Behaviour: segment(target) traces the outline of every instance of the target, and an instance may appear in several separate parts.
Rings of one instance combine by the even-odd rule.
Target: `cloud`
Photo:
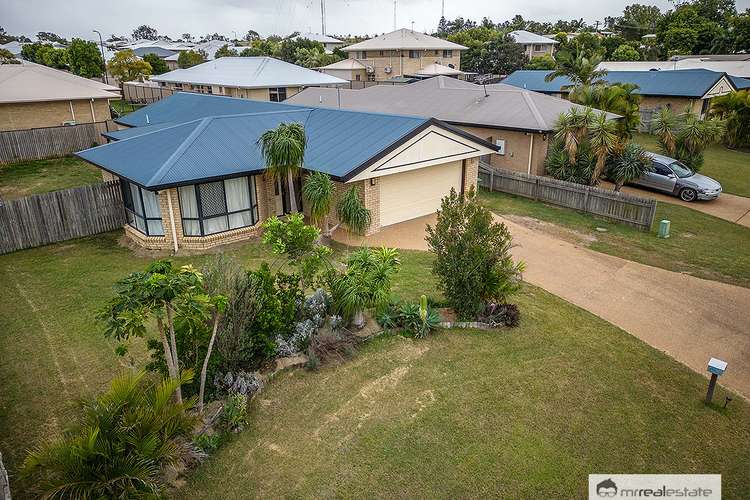
[[[52,31],[66,37],[77,36],[93,39],[92,29],[98,29],[106,34],[129,35],[137,25],[147,24],[174,38],[188,32],[197,35],[217,32],[231,37],[235,31],[239,37],[251,28],[265,35],[274,33],[285,35],[295,31],[320,31],[320,0],[181,0],[177,2],[162,2],[151,0],[129,0],[125,2],[106,2],[98,0],[3,0],[0,12],[3,27],[10,33],[32,35],[39,31]],[[510,19],[517,13],[528,19],[547,21],[582,17],[591,22],[620,14],[624,6],[637,0],[580,0],[576,2],[529,2],[525,0],[479,0],[459,2],[447,0],[445,5],[446,17],[450,19],[460,16],[478,21],[486,15],[495,22]],[[393,0],[326,0],[328,34],[375,34],[391,31],[393,27]],[[434,30],[440,17],[441,0],[397,0],[397,27],[410,27],[413,20],[415,30]],[[654,1],[663,11],[672,6],[667,0]],[[749,7],[750,0],[738,0],[738,11]]]

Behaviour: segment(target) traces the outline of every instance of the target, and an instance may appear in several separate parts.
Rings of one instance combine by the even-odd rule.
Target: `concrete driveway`
[[[728,361],[729,367],[721,383],[750,398],[750,289],[719,283],[644,265],[579,247],[569,242],[495,216],[507,225],[517,246],[513,250],[514,256],[526,262],[525,280],[585,309],[618,326],[704,375],[707,361],[712,356]],[[434,223],[435,216],[431,215],[384,228],[371,237],[350,237],[341,231],[334,236],[337,240],[351,245],[390,246],[408,249],[427,250],[423,232],[427,223]]]
[[[717,200],[707,201],[685,202],[678,198],[660,193],[631,186],[625,186],[621,191],[638,196],[654,198],[660,201],[681,205],[695,210],[748,227],[750,227],[750,198],[726,193],[722,193]],[[607,189],[612,189],[612,184],[606,182],[602,182],[601,187]]]

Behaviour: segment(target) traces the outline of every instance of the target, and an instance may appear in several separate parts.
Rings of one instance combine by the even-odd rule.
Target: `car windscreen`
[[[686,178],[695,174],[691,169],[681,162],[675,161],[669,165],[672,171],[680,178]]]

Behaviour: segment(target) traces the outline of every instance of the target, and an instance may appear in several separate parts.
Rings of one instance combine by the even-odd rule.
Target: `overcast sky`
[[[217,32],[231,38],[234,31],[239,38],[251,28],[262,34],[287,34],[294,31],[321,31],[319,0],[179,0],[171,2],[156,0],[0,0],[0,24],[10,33],[31,36],[40,31],[51,31],[67,38],[74,36],[93,39],[92,29],[98,29],[104,34],[129,35],[137,25],[147,24],[175,39],[187,32],[197,35]],[[590,22],[620,14],[624,6],[636,0],[576,0],[571,2],[543,0],[533,2],[526,0],[445,0],[445,16],[450,19],[460,16],[478,21],[486,15],[496,22],[512,18],[517,13],[525,18],[546,21],[561,19],[583,18]],[[378,34],[393,30],[393,0],[327,0],[327,34]],[[415,30],[432,31],[436,26],[441,14],[441,0],[397,0],[397,26],[410,28],[413,20]],[[657,5],[664,11],[670,7],[668,0],[657,0],[649,3]],[[737,0],[738,11],[750,7],[750,0]]]

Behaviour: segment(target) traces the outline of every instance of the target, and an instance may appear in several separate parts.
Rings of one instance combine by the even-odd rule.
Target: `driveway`
[[[637,196],[654,198],[660,201],[681,205],[698,211],[748,227],[750,227],[750,198],[726,193],[722,193],[717,200],[707,201],[685,202],[678,198],[660,193],[631,186],[625,186],[621,191]],[[601,187],[608,189],[612,189],[612,184],[606,182],[602,182]]]
[[[709,357],[716,357],[729,362],[728,370],[721,379],[722,384],[750,398],[750,289],[702,279],[649,266],[579,247],[572,243],[495,216],[507,225],[517,246],[513,250],[514,256],[526,262],[525,280],[591,312],[632,334],[704,375]],[[352,246],[365,242],[371,246],[393,246],[406,249],[427,250],[423,229],[427,223],[434,223],[435,216],[431,215],[384,228],[373,236],[352,238],[338,230],[334,238]]]

